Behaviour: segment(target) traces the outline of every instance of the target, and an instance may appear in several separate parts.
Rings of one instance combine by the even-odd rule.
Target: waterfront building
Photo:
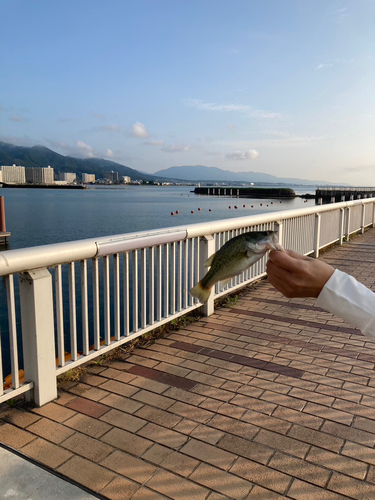
[[[131,178],[128,176],[121,176],[121,181],[126,184],[130,184],[131,182]]]
[[[104,179],[109,181],[113,183],[118,182],[119,178],[119,176],[118,172],[110,171],[112,172],[105,172],[103,173]]]
[[[47,167],[26,167],[25,172],[25,178],[27,183],[36,184],[54,184],[54,169],[49,166]]]
[[[66,181],[68,183],[72,183],[76,182],[76,175],[75,173],[63,172],[59,172],[58,176],[58,180],[62,181]]]
[[[0,171],[0,183],[3,182],[3,174],[1,168]]]
[[[26,183],[25,172],[25,167],[23,166],[17,166],[14,164],[11,166],[1,166],[0,169],[2,172],[2,178],[3,176],[2,182],[12,184],[24,184]]]
[[[95,174],[92,174],[82,173],[82,182],[87,184],[88,183],[95,183]]]

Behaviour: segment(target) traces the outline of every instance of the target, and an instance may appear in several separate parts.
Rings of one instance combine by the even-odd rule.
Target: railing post
[[[349,205],[346,209],[347,212],[346,217],[346,223],[345,234],[347,241],[349,241],[350,235],[350,209]]]
[[[313,257],[318,258],[319,254],[320,244],[320,233],[321,219],[321,215],[319,214],[315,214],[314,236],[314,250]]]
[[[365,210],[366,206],[363,202],[362,206],[361,217],[361,234],[363,234],[365,229]]]
[[[275,232],[277,233],[278,239],[280,245],[283,246],[283,228],[284,230],[283,224],[283,220],[278,220],[280,221],[275,222],[274,227]]]
[[[372,227],[375,227],[375,203],[373,203],[372,221]]]
[[[208,269],[204,265],[207,260],[215,251],[215,240],[213,235],[207,235],[200,238],[200,251],[199,274],[199,279],[201,279],[206,273]],[[202,306],[201,311],[204,316],[211,316],[214,312],[214,287],[207,302],[207,303]]]
[[[54,332],[53,305],[52,278],[47,269],[38,269],[20,273],[20,292],[22,335],[23,345],[25,380],[34,381],[33,395],[27,394],[28,400],[33,400],[37,406],[41,406],[51,401],[57,397],[57,389]]]
[[[344,225],[345,213],[344,208],[340,208],[339,227],[339,244],[341,245],[343,244],[344,232]]]

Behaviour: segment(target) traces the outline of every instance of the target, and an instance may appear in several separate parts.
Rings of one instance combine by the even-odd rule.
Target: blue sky
[[[149,173],[176,165],[207,165],[233,171],[257,171],[284,177],[292,177],[375,186],[375,0],[183,0],[32,0],[0,0],[1,29],[0,36],[0,139],[20,145],[42,144],[62,154],[78,157],[104,157]]]

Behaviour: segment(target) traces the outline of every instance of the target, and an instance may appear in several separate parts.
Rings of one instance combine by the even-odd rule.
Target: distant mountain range
[[[199,182],[203,181],[222,182],[273,183],[299,184],[308,185],[318,185],[316,184],[329,185],[333,184],[323,181],[302,179],[300,178],[286,178],[258,172],[234,172],[213,167],[208,167],[200,165],[193,166],[174,166],[164,170],[160,170],[154,173],[155,176],[162,176],[165,178],[178,179]]]
[[[145,182],[168,181],[177,181],[213,183],[221,182],[230,183],[264,183],[277,184],[281,183],[290,184],[317,185],[336,185],[323,181],[295,178],[286,178],[258,172],[234,172],[217,168],[200,165],[190,166],[175,166],[150,174],[136,170],[121,164],[108,160],[96,158],[81,159],[61,155],[43,146],[23,147],[0,141],[0,165],[18,165],[35,167],[39,166],[46,167],[50,165],[55,171],[76,173],[80,178],[83,173],[95,174],[96,178],[103,178],[103,172],[112,171],[118,172],[120,176],[130,176],[132,180],[141,180]]]
[[[118,163],[108,160],[95,158],[81,159],[61,155],[43,146],[37,146],[29,147],[17,146],[0,141],[0,165],[16,165],[36,167],[45,167],[49,166],[53,167],[55,171],[76,173],[80,178],[83,173],[95,174],[96,178],[103,178],[103,172],[112,171],[118,172],[120,176],[130,176],[132,180],[153,181],[157,179],[151,174],[142,173],[136,170]]]

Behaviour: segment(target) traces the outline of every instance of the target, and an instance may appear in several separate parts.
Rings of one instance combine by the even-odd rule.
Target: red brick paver
[[[315,306],[312,299],[285,299],[264,280],[239,297],[235,306],[218,308],[213,316],[195,322],[144,348],[138,348],[124,360],[103,362],[103,366],[91,365],[80,383],[67,383],[58,400],[38,409],[25,404],[16,408],[0,407],[0,442],[92,490],[103,498],[125,500],[193,499],[212,500],[276,500],[282,498],[304,500],[375,499],[375,344],[351,325]],[[322,255],[322,259],[351,274],[375,291],[375,228],[339,247],[334,247]]]

